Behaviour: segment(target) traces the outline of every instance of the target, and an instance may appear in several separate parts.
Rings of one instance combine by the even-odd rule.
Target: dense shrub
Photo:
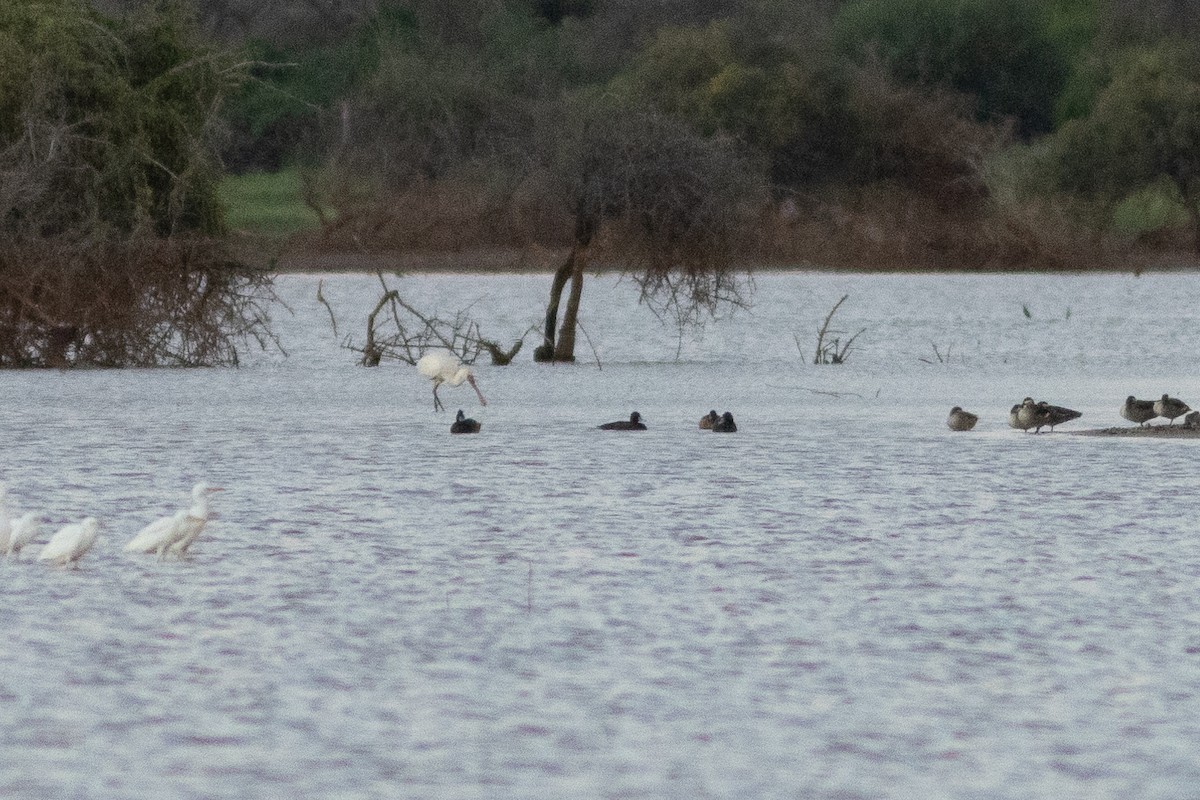
[[[1019,132],[1026,135],[1048,132],[1053,126],[1055,105],[1069,72],[1067,43],[1051,36],[1042,5],[1036,0],[854,0],[843,7],[837,19],[837,35],[844,49],[860,58],[876,56],[904,81],[948,88],[976,98],[979,119],[1015,118]]]
[[[221,100],[240,78],[235,59],[201,41],[187,18],[177,12],[147,12],[115,20],[102,17],[81,0],[12,0],[0,6],[0,366],[100,366],[235,363],[241,336],[270,338],[261,302],[268,290],[265,278],[239,265],[217,237],[224,225],[215,190],[222,171],[212,143]]]
[[[1192,220],[1196,250],[1200,253],[1200,71],[1195,50],[1190,47],[1164,45],[1154,48],[1137,48],[1122,55],[1113,66],[1113,78],[1099,94],[1089,115],[1068,122],[1054,140],[1058,182],[1067,190],[1113,202],[1156,185],[1164,186],[1167,196],[1178,202]]]

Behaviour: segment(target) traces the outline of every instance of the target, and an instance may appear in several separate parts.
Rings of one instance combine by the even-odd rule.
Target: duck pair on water
[[[731,413],[727,411],[720,415],[714,409],[699,420],[699,428],[711,430],[715,432],[736,432],[737,428],[736,424]]]
[[[1161,399],[1153,401],[1136,399],[1133,395],[1129,396],[1120,410],[1121,416],[1144,427],[1147,422],[1160,416],[1169,419],[1168,426],[1172,425],[1176,417],[1187,415],[1190,409],[1186,403],[1177,398],[1172,398],[1167,394],[1163,394]],[[1191,416],[1185,417],[1185,425],[1190,424]]]
[[[736,432],[738,429],[731,413],[727,411],[719,417],[714,410],[700,420],[700,429],[710,429],[715,432]],[[602,424],[598,427],[603,430],[647,430],[646,425],[641,422],[640,414],[635,411],[630,415],[630,419]]]

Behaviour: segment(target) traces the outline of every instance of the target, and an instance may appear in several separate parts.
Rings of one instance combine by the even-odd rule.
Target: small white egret
[[[40,534],[41,519],[32,512],[28,512],[13,523],[10,537],[7,547],[7,554],[11,557],[19,557],[20,551]]]
[[[144,528],[123,548],[125,552],[142,553],[156,552],[162,561],[170,547],[181,540],[187,532],[188,509],[183,509],[172,516],[159,519]]]
[[[99,523],[95,517],[88,517],[77,523],[68,525],[59,530],[42,549],[38,556],[38,560],[47,561],[57,565],[66,565],[76,562],[91,549],[97,539]]]
[[[190,507],[171,516],[162,518],[146,526],[123,548],[125,552],[157,553],[162,560],[169,552],[182,557],[204,528],[210,515],[209,494],[224,490],[220,487],[212,487],[202,481],[194,486],[191,494],[192,502]]]
[[[482,406],[486,406],[487,402],[478,387],[472,371],[449,351],[435,351],[425,355],[417,362],[416,366],[420,374],[428,378],[433,382],[434,410],[442,410],[444,407],[438,396],[438,387],[444,383],[455,388],[466,381],[475,391]]]

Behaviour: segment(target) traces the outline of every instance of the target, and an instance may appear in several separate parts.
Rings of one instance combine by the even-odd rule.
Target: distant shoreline
[[[475,248],[456,251],[353,252],[341,251],[321,251],[284,245],[275,257],[275,271],[284,274],[401,272],[415,274],[453,273],[460,274],[510,274],[515,275],[552,273],[563,264],[569,251],[565,248]],[[831,266],[801,261],[792,263],[764,261],[746,269],[751,273],[794,272],[900,274],[1004,274],[1027,273],[1054,274],[1140,274],[1144,272],[1200,272],[1200,263],[1186,258],[1164,258],[1161,263],[1116,265],[1070,269],[1037,268],[1026,266],[969,268],[921,267],[896,267],[842,264]],[[611,264],[588,264],[588,273],[619,273],[623,269]],[[259,256],[269,250],[247,242],[244,250],[246,257]]]

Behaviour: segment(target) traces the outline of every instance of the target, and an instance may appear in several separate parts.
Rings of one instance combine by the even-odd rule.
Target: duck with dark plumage
[[[711,430],[720,417],[714,409],[699,420],[699,429]]]
[[[712,429],[713,432],[737,432],[737,427],[731,412],[726,411],[722,415],[720,419],[713,424]]]
[[[464,412],[460,409],[457,413],[455,422],[451,425],[450,432],[454,434],[479,433],[482,424],[471,418],[466,418]]]
[[[1187,404],[1178,398],[1172,398],[1167,394],[1163,394],[1160,400],[1154,402],[1154,410],[1157,416],[1168,418],[1168,426],[1172,425],[1175,418],[1185,415],[1191,410]]]
[[[1145,423],[1159,416],[1154,407],[1156,402],[1149,400],[1138,400],[1135,396],[1129,395],[1120,410],[1121,416],[1144,427]]]
[[[641,417],[639,412],[635,411],[631,413],[629,420],[618,421],[603,424],[598,427],[603,430],[647,430],[647,426],[641,422]]]

